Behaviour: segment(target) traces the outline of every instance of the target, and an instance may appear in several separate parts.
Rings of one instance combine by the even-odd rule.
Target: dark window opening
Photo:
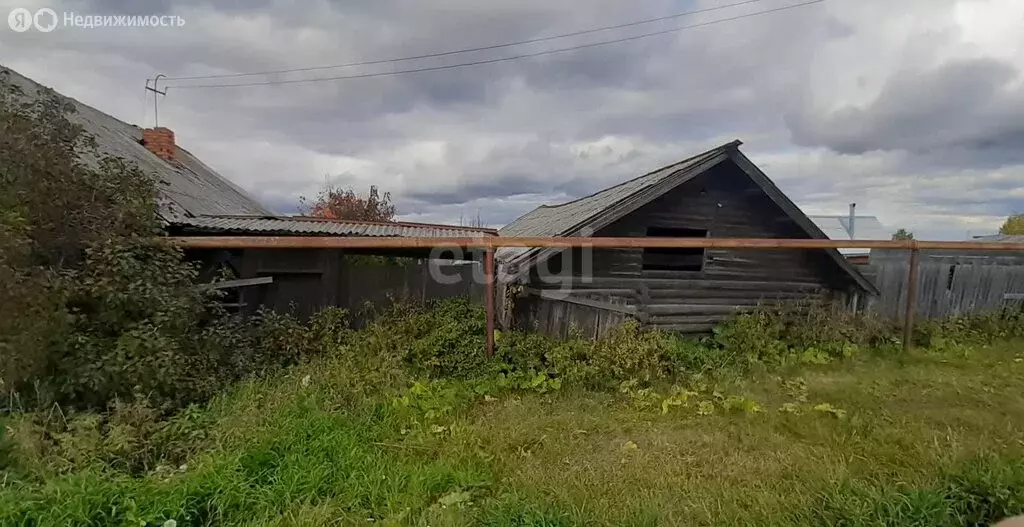
[[[646,248],[643,253],[642,270],[651,270],[684,271],[698,272],[703,270],[705,258],[705,248]],[[646,230],[648,237],[706,238],[708,233],[706,229],[672,228],[651,227]]]

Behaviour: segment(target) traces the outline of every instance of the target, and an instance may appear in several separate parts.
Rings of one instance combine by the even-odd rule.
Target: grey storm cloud
[[[926,71],[909,70],[900,72],[886,84],[876,99],[864,107],[847,106],[832,112],[815,114],[808,112],[790,116],[789,123],[796,141],[808,145],[823,145],[842,153],[862,153],[873,150],[903,149],[918,153],[940,155],[946,161],[959,154],[998,155],[1002,162],[1024,163],[1024,86],[1017,84],[1021,74],[1013,65],[997,60],[982,58],[947,63]]]
[[[467,68],[350,80],[216,89],[188,89],[195,84],[275,81],[392,71],[501,57],[700,22],[786,5],[786,0],[766,0],[730,10],[579,38],[405,62],[217,79],[175,80],[161,104],[161,123],[175,128],[181,144],[280,212],[294,212],[299,195],[311,196],[327,181],[361,190],[373,183],[392,193],[405,218],[437,222],[479,216],[497,226],[536,206],[588,194],[735,138],[746,141],[745,151],[799,204],[817,212],[840,212],[848,200],[857,200],[863,210],[911,227],[947,216],[950,233],[965,224],[988,225],[1018,205],[1024,182],[1024,102],[1020,79],[1021,62],[988,51],[937,56],[937,51],[964,45],[957,8],[982,3],[1014,7],[1013,0],[906,0],[898,17],[887,0],[838,1],[621,44]],[[142,100],[142,82],[157,72],[174,77],[286,69],[408,56],[538,37],[721,4],[729,0],[659,0],[641,3],[605,0],[587,2],[442,0],[312,1],[132,0],[69,0],[52,7],[81,14],[176,14],[187,21],[182,28],[67,29],[44,35],[0,32],[0,54],[8,66],[128,121],[152,124],[151,101]],[[821,85],[814,78],[839,78],[850,70],[881,82],[871,98],[859,97],[857,78]],[[892,63],[886,58],[903,53],[923,60]]]

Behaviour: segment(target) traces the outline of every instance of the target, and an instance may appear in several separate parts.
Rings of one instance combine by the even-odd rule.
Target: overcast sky
[[[743,140],[743,150],[807,213],[843,214],[851,201],[893,229],[904,226],[924,238],[957,239],[995,231],[1006,214],[1024,211],[1024,7],[1021,0],[828,0],[819,4],[619,44],[469,68],[340,81],[213,89],[172,87],[160,107],[160,123],[175,130],[179,143],[279,213],[293,212],[299,195],[313,195],[326,179],[363,191],[372,183],[393,194],[404,220],[454,222],[479,216],[488,226],[500,226],[542,203],[556,203],[584,195],[733,139]],[[78,15],[175,14],[186,22],[181,28],[72,28],[16,33],[0,25],[0,63],[123,120],[145,126],[153,125],[152,101],[145,100],[143,83],[157,72],[173,77],[298,68],[414,55],[528,39],[731,3],[737,0],[562,1],[398,0],[351,1],[88,0],[59,2],[0,0],[4,16],[14,7],[49,8]],[[511,48],[398,63],[239,78],[168,82],[175,85],[295,79],[391,71],[490,59],[689,25],[797,3],[802,0],[764,0],[744,6],[619,30]]]

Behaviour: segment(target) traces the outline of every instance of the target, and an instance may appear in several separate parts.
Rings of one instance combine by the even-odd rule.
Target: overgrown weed
[[[480,309],[463,300],[448,300],[433,306],[395,306],[359,331],[349,330],[344,312],[328,310],[304,323],[276,315],[265,314],[260,332],[250,337],[258,348],[284,347],[280,354],[260,360],[279,365],[233,386],[204,406],[192,406],[165,419],[141,397],[115,404],[102,415],[56,406],[45,412],[14,413],[6,419],[0,457],[5,482],[0,488],[0,509],[10,510],[2,521],[69,523],[161,522],[172,518],[187,523],[245,523],[270,521],[284,511],[317,519],[325,507],[349,524],[368,520],[406,524],[430,519],[467,523],[531,518],[555,523],[584,524],[594,519],[589,512],[567,512],[544,496],[511,494],[493,465],[496,453],[472,426],[476,415],[512,405],[520,398],[538,398],[551,404],[598,396],[656,426],[692,420],[714,428],[724,422],[747,422],[750,428],[773,423],[780,431],[811,424],[818,430],[849,429],[847,441],[861,441],[866,419],[840,397],[831,397],[791,372],[824,370],[892,337],[877,329],[835,331],[846,341],[825,344],[806,326],[824,324],[818,315],[787,319],[781,310],[741,314],[709,338],[687,339],[625,325],[607,340],[555,339],[530,333],[500,333],[496,357],[484,357]],[[798,519],[846,518],[860,510],[824,495]],[[511,455],[532,458],[563,439],[544,435],[522,439]],[[744,381],[753,372],[764,378],[782,375],[776,395],[767,397]],[[1011,495],[1006,504],[976,513],[986,517],[1009,511],[1015,502]],[[616,450],[617,462],[631,463],[635,455]],[[986,488],[1007,495],[1001,479]],[[74,496],[60,512],[56,506],[70,495]],[[949,350],[939,348],[928,353],[943,357]],[[514,514],[510,506],[535,513]],[[641,453],[651,445],[637,441]]]

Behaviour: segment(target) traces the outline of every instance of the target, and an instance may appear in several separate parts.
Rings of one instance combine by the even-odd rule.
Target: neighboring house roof
[[[406,222],[380,222],[341,220],[301,217],[273,216],[239,216],[221,215],[185,219],[177,221],[175,225],[187,233],[225,234],[293,235],[392,237],[466,237],[497,236],[498,232],[494,229]]]
[[[853,232],[851,236],[849,221],[849,215],[812,215],[808,217],[831,240],[887,240],[891,239],[891,231],[884,226],[875,216],[854,216],[854,225]],[[839,249],[840,253],[848,256],[869,254],[869,249]]]
[[[47,93],[52,92],[64,102],[71,104],[76,111],[67,117],[71,122],[81,125],[86,133],[94,137],[100,154],[115,156],[134,163],[157,182],[159,212],[161,218],[169,223],[196,216],[225,214],[248,215],[268,215],[272,213],[237,186],[204,164],[186,150],[177,147],[175,162],[164,161],[140,144],[143,129],[119,120],[92,107],[55,92],[10,69],[0,66],[0,84],[16,85],[22,92],[9,94],[17,101],[29,103],[40,100]]]
[[[676,187],[698,176],[723,161],[732,160],[792,219],[813,239],[827,239],[826,235],[758,168],[737,148],[743,143],[737,140],[577,200],[554,206],[543,205],[526,214],[499,230],[500,236],[572,236],[587,235],[618,220]],[[561,249],[523,248],[501,248],[496,253],[496,257],[502,264],[502,278],[506,280],[521,274],[534,265],[557,253]],[[836,250],[827,249],[828,256],[864,290],[877,294],[877,288]]]
[[[997,234],[993,235],[974,236],[974,240],[982,242],[995,242],[1018,243],[1024,243],[1024,235],[1008,235]]]

